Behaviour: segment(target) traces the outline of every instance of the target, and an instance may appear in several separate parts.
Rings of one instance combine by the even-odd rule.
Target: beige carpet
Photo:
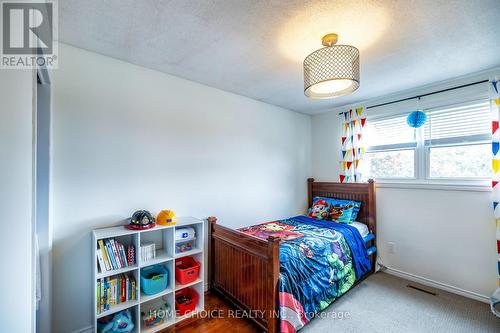
[[[379,332],[383,333],[392,332],[410,332],[421,333],[450,332],[456,333],[491,332],[500,333],[500,320],[491,313],[488,304],[473,300],[443,291],[423,286],[427,290],[438,292],[437,296],[430,295],[407,287],[408,284],[419,286],[418,284],[383,273],[377,273],[367,279],[325,310],[322,318],[315,318],[299,332],[301,333],[332,332]],[[344,315],[344,319],[340,319],[340,315]]]

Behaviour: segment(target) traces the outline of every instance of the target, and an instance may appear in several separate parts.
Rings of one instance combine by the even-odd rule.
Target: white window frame
[[[482,184],[486,182],[491,184],[491,178],[467,177],[431,177],[430,172],[430,149],[433,148],[460,147],[478,145],[491,144],[491,141],[483,140],[481,141],[467,142],[440,144],[432,146],[424,146],[426,162],[425,167],[425,179],[429,181],[443,181],[457,183],[467,184],[472,183]]]
[[[369,153],[385,152],[398,151],[409,150],[413,150],[414,154],[414,177],[384,177],[386,178],[380,177],[374,180],[381,181],[388,181],[386,182],[395,181],[414,181],[418,180],[418,171],[417,150],[416,146],[409,146],[402,145],[398,147],[395,145],[389,145],[394,146],[393,148],[383,149],[379,148],[385,146],[379,146],[375,149],[366,150],[364,154]]]
[[[366,153],[390,151],[397,151],[410,149],[414,149],[414,177],[379,177],[375,178],[379,187],[423,188],[436,189],[465,190],[491,191],[491,178],[454,177],[452,178],[430,177],[430,148],[475,145],[491,143],[491,138],[484,138],[477,141],[465,142],[453,142],[453,139],[445,143],[428,146],[424,140],[424,125],[416,130],[416,145],[400,144],[386,145],[371,147],[367,146]],[[367,117],[367,124],[371,121],[389,119],[409,114],[409,112],[398,112],[377,116]],[[438,106],[428,107],[428,110],[447,106],[442,104]],[[482,96],[477,100],[486,101],[488,98]]]
[[[419,143],[418,136],[419,135],[417,132],[417,140],[416,144],[411,144],[407,143],[399,144],[382,145],[370,147],[367,146],[365,153],[365,156],[367,153],[386,152],[393,151],[410,150],[414,150],[414,177],[379,177],[374,179],[378,182],[384,182],[388,183],[397,182],[405,182],[414,183],[419,180],[419,160],[418,147]],[[401,112],[403,113],[398,113],[376,117],[367,117],[367,123],[374,120],[382,120],[394,118],[404,116],[410,114],[407,112]]]

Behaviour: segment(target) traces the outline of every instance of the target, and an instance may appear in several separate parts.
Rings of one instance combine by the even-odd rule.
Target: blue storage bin
[[[154,265],[143,268],[140,272],[141,288],[143,293],[147,295],[151,295],[156,294],[166,289],[168,285],[168,272],[166,268],[162,265]]]

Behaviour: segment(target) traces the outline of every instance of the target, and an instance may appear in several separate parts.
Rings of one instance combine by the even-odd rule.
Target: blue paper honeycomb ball
[[[427,119],[427,115],[422,111],[413,111],[408,115],[407,120],[408,125],[413,128],[418,128],[425,124],[425,123]]]

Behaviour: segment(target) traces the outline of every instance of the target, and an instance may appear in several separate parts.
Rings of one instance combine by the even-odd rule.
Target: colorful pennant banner
[[[365,111],[363,107],[357,107],[357,108],[349,110],[343,113],[343,121],[341,143],[341,162],[340,166],[341,172],[339,176],[340,182],[362,182],[362,176],[360,172],[360,168],[365,149],[364,149],[362,140],[363,136],[362,134],[366,121],[364,114]]]
[[[496,316],[500,317],[500,204],[499,206],[500,198],[500,156],[499,152],[500,146],[499,120],[500,116],[500,91],[499,93],[500,85],[498,79],[490,80],[490,88],[491,100],[490,104],[492,113],[492,164],[493,173],[492,184],[493,208],[496,227],[496,235],[498,260],[497,265],[499,277],[499,286],[491,297],[491,310]]]

